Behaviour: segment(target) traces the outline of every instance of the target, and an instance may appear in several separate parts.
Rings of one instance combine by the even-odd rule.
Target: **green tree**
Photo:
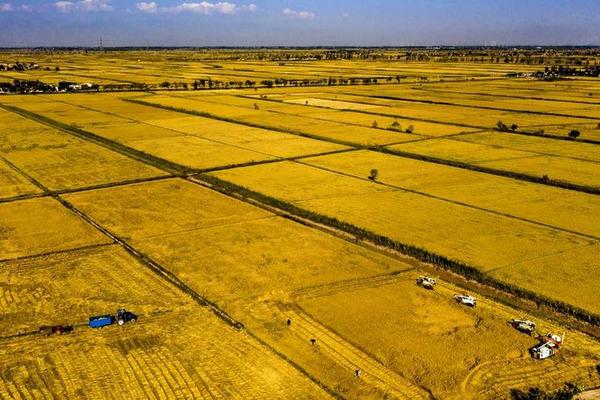
[[[580,131],[576,130],[571,130],[568,135],[569,137],[570,138],[574,140],[578,138],[581,134]]]
[[[370,174],[368,178],[370,180],[375,181],[377,179],[378,175],[378,170],[376,169],[371,169]]]

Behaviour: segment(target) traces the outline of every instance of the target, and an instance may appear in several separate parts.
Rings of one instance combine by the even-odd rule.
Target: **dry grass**
[[[29,200],[0,204],[0,258],[4,260],[20,257],[37,255],[49,252],[60,251],[98,244],[106,243],[109,241],[92,227],[65,208],[57,201],[51,198],[40,198]]]

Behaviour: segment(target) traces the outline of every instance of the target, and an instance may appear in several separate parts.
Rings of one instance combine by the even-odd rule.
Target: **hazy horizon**
[[[379,0],[363,2],[249,0],[242,2],[179,1],[175,0],[139,1],[84,0],[54,1],[43,0],[13,1],[0,0],[0,47],[34,47],[71,46],[94,47],[102,44],[107,47],[135,46],[194,47],[221,46],[226,47],[329,46],[600,46],[600,2],[592,0],[504,1],[500,4],[494,1],[448,0],[397,1]]]

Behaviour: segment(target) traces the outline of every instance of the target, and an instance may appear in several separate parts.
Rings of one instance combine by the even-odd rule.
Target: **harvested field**
[[[164,172],[140,162],[135,161],[120,154],[108,150],[98,145],[90,143],[66,133],[46,126],[6,111],[0,109],[0,119],[11,122],[11,127],[2,131],[3,136],[0,140],[0,156],[9,162],[25,174],[49,189],[54,190],[70,189],[93,186],[110,183],[131,180],[150,178],[165,175]]]
[[[23,176],[12,168],[4,161],[0,159],[0,199],[20,196],[29,194],[40,193],[42,190],[34,185]]]
[[[0,204],[0,248],[1,260],[5,260],[54,252],[74,249],[82,247],[108,243],[108,240],[93,228],[78,218],[53,198],[41,198]]]

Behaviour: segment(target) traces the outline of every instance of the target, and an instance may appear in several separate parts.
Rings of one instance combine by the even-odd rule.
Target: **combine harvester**
[[[137,315],[124,309],[119,309],[116,315],[106,315],[94,316],[89,318],[89,327],[94,328],[102,328],[113,324],[116,322],[120,327],[126,323],[133,322],[137,322]]]
[[[563,333],[562,337],[557,335],[552,334],[548,334],[545,336],[539,336],[540,343],[528,350],[532,357],[540,360],[548,358],[554,355],[559,351],[564,339],[565,334]]]
[[[508,321],[508,324],[512,326],[519,331],[527,334],[531,336],[533,336],[534,333],[536,329],[536,325],[533,321],[521,319],[512,319]]]

